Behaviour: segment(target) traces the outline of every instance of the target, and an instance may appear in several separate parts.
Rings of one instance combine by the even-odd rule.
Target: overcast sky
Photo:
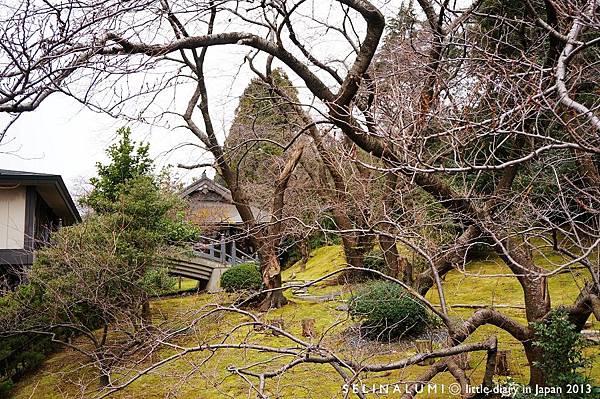
[[[74,100],[62,94],[55,94],[49,98],[34,112],[23,114],[9,131],[0,146],[0,169],[9,169],[56,174],[62,175],[69,188],[76,194],[80,189],[80,184],[94,175],[96,161],[106,161],[105,148],[116,140],[116,129],[128,123],[103,114],[93,112]],[[241,59],[238,54],[229,55],[222,54],[212,60],[214,67],[209,69],[210,73],[208,82],[213,113],[217,126],[222,132],[226,131],[237,106],[239,96],[250,79],[250,73],[244,68],[240,71]],[[129,125],[132,129],[135,141],[146,141],[150,143],[151,153],[159,168],[169,165],[197,163],[202,155],[200,151],[186,148],[173,149],[182,143],[196,141],[190,132],[181,128],[168,129],[138,123]],[[190,171],[177,168],[173,168],[182,182],[186,183],[201,175],[202,170]]]
[[[62,175],[69,188],[76,194],[81,191],[80,185],[94,175],[96,161],[107,161],[104,152],[106,147],[115,140],[115,131],[126,123],[122,120],[116,120],[106,115],[93,112],[65,95],[53,94],[34,112],[23,114],[9,131],[0,146],[0,168],[57,174]],[[242,67],[244,55],[248,52],[247,48],[235,46],[209,48],[206,68],[207,82],[214,121],[222,135],[226,132],[233,117],[239,96],[253,75],[247,67]],[[142,140],[150,142],[151,154],[159,167],[181,163],[191,164],[203,161],[201,152],[188,147],[170,151],[179,144],[196,140],[188,130],[137,124],[131,126],[136,141]],[[318,57],[335,58],[348,54],[349,48],[337,39],[330,39],[315,32],[313,38],[308,34],[311,49]],[[174,168],[182,182],[188,183],[201,174],[202,170],[190,171]],[[319,15],[324,15],[331,21],[336,19],[335,11],[319,10]],[[306,6],[314,10],[325,6],[317,0]],[[178,101],[185,101],[190,95],[177,92]],[[294,84],[299,86],[303,98],[301,83],[295,76],[290,74]],[[354,23],[360,33],[361,18]],[[183,111],[179,103],[177,111]],[[385,10],[388,3],[383,1]]]

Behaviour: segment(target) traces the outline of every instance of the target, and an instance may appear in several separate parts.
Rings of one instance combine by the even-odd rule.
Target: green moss
[[[284,280],[291,280],[293,275],[295,280],[303,280],[307,281],[316,279],[326,274],[344,267],[346,265],[341,245],[334,245],[332,246],[327,246],[316,249],[310,253],[310,257],[305,266],[305,270],[301,270],[300,262],[296,263],[289,268],[285,270],[282,274]]]
[[[513,276],[509,268],[498,258],[493,258],[488,260],[473,262],[468,265],[464,274],[454,270],[446,275],[443,282],[444,291],[448,304],[479,304],[491,306],[495,304],[519,306],[524,305],[522,288]],[[549,278],[549,287],[553,306],[572,303],[577,297],[579,290],[590,277],[589,272],[585,269],[575,269],[571,272],[554,275]],[[549,260],[541,255],[535,258],[536,264],[549,269],[551,265]],[[430,290],[427,296],[433,303],[439,303],[436,290]]]
[[[186,278],[182,278],[181,281],[181,286],[180,291],[185,291],[195,289],[198,285],[198,281],[193,279]],[[178,291],[179,289],[179,284],[178,286]]]
[[[170,294],[174,294],[183,292],[192,291],[198,287],[198,281],[193,279],[179,277],[174,279],[174,284],[171,290],[170,290],[165,293]]]
[[[227,371],[228,366],[239,366],[266,360],[270,355],[244,350],[227,350],[212,353],[200,352],[189,354],[141,378],[129,387],[110,396],[116,398],[163,398],[169,395],[182,399],[241,397],[256,396],[241,379]],[[399,360],[415,353],[414,349],[392,345],[370,346],[348,346],[340,334],[352,324],[346,312],[336,310],[341,301],[316,302],[298,299],[287,290],[286,295],[292,302],[285,307],[259,315],[264,321],[283,317],[286,329],[299,336],[301,332],[301,320],[314,317],[316,323],[317,341],[326,330],[326,336],[321,343],[324,347],[333,348],[342,356],[358,362],[373,363]],[[469,263],[466,276],[454,270],[445,277],[444,288],[449,304],[498,304],[523,305],[521,288],[514,278],[483,278],[490,274],[510,274],[509,270],[498,259]],[[78,383],[92,382],[94,390],[96,370],[87,365],[87,360],[74,351],[66,350],[52,356],[44,365],[41,371],[16,384],[14,398],[44,397],[54,398],[93,397],[93,392],[79,392]],[[342,398],[342,379],[329,365],[301,365],[266,383],[271,397],[292,398]],[[156,323],[175,322],[182,325],[207,310],[202,307],[212,303],[230,304],[235,298],[234,294],[219,293],[194,295],[152,301],[152,309]],[[297,264],[284,272],[284,279],[289,280],[294,272],[297,280],[310,280],[342,267],[345,263],[340,246],[330,246],[314,250],[304,272]],[[520,343],[506,333],[493,326],[482,326],[466,342],[481,341],[493,334],[498,336],[500,349],[511,351],[509,361],[516,380],[526,382],[528,378],[527,362]],[[218,340],[241,320],[240,316],[228,314],[209,318],[196,325],[195,329],[176,341],[181,345],[196,345],[207,340]],[[576,297],[579,287],[588,276],[586,271],[579,269],[572,274],[562,274],[552,277],[549,282],[553,305],[569,303]],[[413,366],[408,369],[360,376],[365,384],[382,384],[413,379],[425,371],[427,367]],[[242,339],[274,346],[294,346],[283,337],[275,337],[269,333],[246,328],[236,331],[226,342],[238,342]],[[481,381],[485,366],[484,353],[473,353],[470,359],[472,369],[466,372],[473,383]],[[309,289],[312,295],[327,295],[338,292],[345,298],[355,287],[322,285]],[[501,311],[525,324],[524,310],[516,308],[502,308]],[[470,317],[474,310],[456,307],[451,309],[452,316],[462,318]],[[433,382],[449,384],[455,381],[447,372],[434,377]],[[598,360],[590,370],[591,377],[600,382],[600,369]],[[155,356],[155,360],[174,353],[174,350],[163,350]],[[434,302],[439,301],[433,289],[427,296]],[[535,255],[538,263],[550,262],[540,254]],[[282,365],[289,357],[275,360],[275,365]],[[587,353],[599,353],[599,348],[588,348]],[[426,396],[433,398],[444,398],[448,395],[439,394]],[[189,375],[199,364],[203,364],[195,374]],[[553,253],[542,251],[551,259]],[[124,379],[128,374],[114,375]],[[149,363],[141,362],[140,368]]]

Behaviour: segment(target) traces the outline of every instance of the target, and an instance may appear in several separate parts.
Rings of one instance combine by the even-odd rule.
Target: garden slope
[[[243,380],[225,370],[230,366],[239,366],[265,360],[269,356],[248,351],[230,350],[212,353],[196,352],[175,361],[143,377],[127,388],[111,396],[118,398],[162,398],[167,396],[181,398],[230,398],[257,397]],[[265,320],[283,317],[286,329],[300,335],[302,318],[315,318],[317,334],[327,333],[322,344],[357,362],[374,363],[399,359],[415,353],[410,343],[388,345],[359,341],[349,332],[354,322],[348,319],[346,312],[339,310],[343,300],[354,287],[323,284],[310,290],[310,300],[305,300],[286,292],[292,302],[283,308],[261,316]],[[522,290],[514,278],[483,278],[482,274],[508,274],[509,270],[495,258],[470,263],[466,276],[453,270],[445,277],[444,286],[447,300],[450,305],[501,305],[503,311],[524,322]],[[96,370],[89,366],[81,355],[71,350],[63,350],[49,358],[39,371],[17,384],[13,392],[16,398],[42,397],[47,398],[94,397]],[[268,381],[267,386],[272,397],[293,398],[340,398],[342,381],[337,373],[324,364],[295,367],[279,378]],[[155,301],[152,305],[156,321],[183,323],[193,318],[199,308],[213,302],[229,303],[234,298],[225,294],[198,294]],[[303,272],[297,264],[284,272],[284,280],[309,280],[344,266],[342,251],[339,246],[328,246],[314,250]],[[506,334],[492,327],[482,327],[468,341],[479,341],[493,333],[498,334],[500,348],[510,350],[510,365],[514,378],[520,381],[527,381],[527,364],[519,343]],[[586,270],[578,269],[571,273],[560,274],[549,279],[553,305],[572,303],[587,276]],[[231,314],[207,320],[179,339],[181,345],[195,345],[235,326],[241,319]],[[424,371],[425,367],[413,366],[405,370],[362,376],[365,384],[386,384],[413,378]],[[279,346],[289,346],[290,342],[263,331],[241,330],[235,333],[230,342],[245,337],[253,342]],[[484,365],[482,354],[474,354],[470,360],[472,370],[466,371],[474,383],[481,381]],[[462,307],[451,307],[451,314],[457,317],[467,317],[475,310]],[[538,261],[549,266],[558,259],[551,253],[538,253]],[[445,373],[435,378],[434,382],[449,383],[453,380]],[[600,383],[600,368],[597,361],[593,377]],[[163,349],[154,360],[173,353]],[[434,302],[439,301],[432,290],[427,297]],[[130,364],[124,364],[121,372],[124,377]],[[281,365],[284,360],[277,360],[276,364]],[[148,364],[143,362],[137,368]],[[596,321],[594,328],[600,327]]]

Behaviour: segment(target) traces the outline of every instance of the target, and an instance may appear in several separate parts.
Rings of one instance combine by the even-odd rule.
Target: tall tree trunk
[[[142,305],[141,317],[143,322],[145,325],[149,325],[152,323],[151,316],[151,311],[150,302],[148,298],[145,298]]]
[[[414,278],[412,265],[408,259],[399,253],[395,239],[385,234],[380,234],[378,238],[388,272],[389,275],[395,278],[400,278],[405,283],[411,287],[413,284]]]
[[[403,272],[400,265],[400,256],[398,252],[395,239],[386,234],[380,234],[378,238],[379,244],[383,253],[385,263],[387,270],[387,274],[397,279],[402,273],[402,280],[406,281],[404,277]]]
[[[408,276],[402,266],[407,266],[407,259],[402,260],[397,248],[397,244],[395,239],[392,235],[380,234],[378,238],[381,249],[382,250],[388,274],[395,278],[401,276],[402,281],[412,283],[412,270]],[[396,198],[398,197],[396,191],[398,184],[398,174],[391,172],[387,172],[385,182],[385,193],[384,204],[386,217],[393,221],[397,220],[397,203]]]
[[[363,259],[366,250],[364,242],[370,240],[366,235],[356,231],[352,231],[355,227],[353,222],[349,215],[348,208],[346,205],[346,196],[347,188],[343,176],[338,169],[338,163],[335,156],[326,146],[318,130],[313,126],[309,131],[319,155],[333,182],[334,188],[331,198],[333,203],[333,217],[337,227],[340,232],[345,257],[348,265],[361,268],[364,264]]]
[[[528,323],[541,322],[551,309],[551,304],[549,295],[547,278],[539,276],[546,271],[535,264],[530,253],[523,248],[522,244],[513,239],[504,240],[504,249],[498,245],[496,246],[498,254],[515,274],[523,290],[524,295],[526,319]],[[543,352],[540,348],[533,345],[534,331],[529,327],[529,339],[522,342],[530,367],[530,385],[544,385],[546,377],[543,371],[533,364],[542,360]]]
[[[271,224],[267,230],[266,235],[261,234],[256,240],[261,246],[259,250],[259,255],[261,259],[261,269],[264,285],[267,290],[266,296],[260,304],[258,309],[265,310],[272,308],[278,308],[286,304],[287,300],[283,294],[283,290],[277,289],[282,286],[281,267],[277,254],[276,248],[282,235],[283,225],[283,213],[285,194],[290,179],[295,169],[299,162],[305,146],[301,144],[291,153],[278,177],[273,198]]]
[[[364,267],[364,249],[358,246],[355,238],[344,235],[342,238],[343,247],[346,261],[350,266],[360,268]]]
[[[543,356],[543,350],[537,346],[533,345],[533,340],[534,339],[522,342],[523,347],[529,364],[530,375],[529,384],[531,386],[544,386],[546,378],[545,374],[542,370],[535,366],[535,364],[541,361]],[[533,339],[533,333],[532,336]]]
[[[99,343],[96,343],[96,349],[99,353],[98,358],[98,364],[100,365],[100,369],[99,384],[101,388],[109,385],[110,382],[109,379],[108,367],[105,367],[105,361],[106,361],[103,349],[105,345],[108,338],[108,324],[104,323],[102,331],[101,339]]]
[[[347,264],[353,267],[360,268],[364,267],[364,255],[370,248],[370,243],[371,239],[365,234],[351,231],[353,228],[353,224],[345,211],[338,209],[339,205],[337,205],[333,212],[333,216],[337,226],[342,232],[340,233],[342,241],[343,249]],[[346,277],[350,277],[351,280],[363,275],[365,274],[361,272],[353,272],[345,276],[341,276],[342,278]]]
[[[300,248],[301,257],[300,262],[300,267],[301,271],[305,271],[306,267],[306,262],[307,264],[310,254],[310,242],[308,238],[302,238],[299,244]]]
[[[396,242],[393,238],[386,234],[379,234],[379,245],[381,249],[389,275],[395,278],[399,278],[408,285],[412,285],[413,277],[412,264],[403,256],[399,254]]]

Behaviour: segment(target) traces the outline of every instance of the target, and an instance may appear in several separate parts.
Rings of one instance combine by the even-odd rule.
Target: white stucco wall
[[[9,188],[0,186],[0,249],[20,249],[24,247],[25,207],[26,209],[26,191],[25,187]]]

